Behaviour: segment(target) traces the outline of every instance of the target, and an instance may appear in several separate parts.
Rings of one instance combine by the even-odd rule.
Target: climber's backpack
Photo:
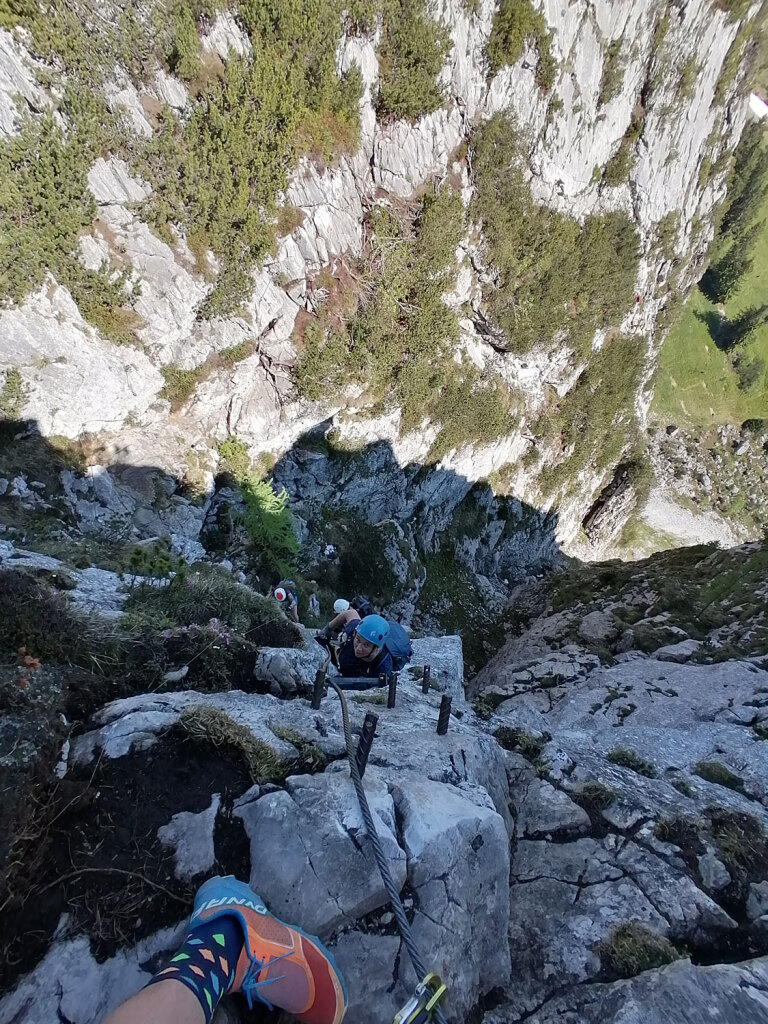
[[[401,671],[414,655],[410,638],[404,628],[396,622],[387,619],[390,631],[385,645],[393,660],[393,671]]]

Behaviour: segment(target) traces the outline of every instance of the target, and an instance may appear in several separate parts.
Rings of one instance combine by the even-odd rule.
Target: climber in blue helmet
[[[376,677],[389,674],[393,668],[392,658],[385,645],[390,631],[388,621],[377,614],[371,614],[359,621],[350,622],[344,630],[351,638],[351,642],[344,643],[339,649],[338,655],[339,667],[342,675],[347,677],[366,676]]]

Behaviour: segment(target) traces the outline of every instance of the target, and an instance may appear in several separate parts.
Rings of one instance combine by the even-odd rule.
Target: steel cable
[[[418,949],[397,888],[392,877],[387,858],[379,837],[367,799],[358,767],[352,742],[347,706],[343,691],[331,678],[327,678],[327,682],[337,693],[340,699],[347,755],[350,767],[350,772],[368,835],[371,841],[379,870],[399,928],[418,980],[421,981],[427,974],[424,963]],[[433,1012],[438,1024],[448,1024],[441,1008],[437,1006]]]

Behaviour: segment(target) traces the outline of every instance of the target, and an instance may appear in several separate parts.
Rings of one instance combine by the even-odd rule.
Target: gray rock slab
[[[699,967],[683,960],[663,968],[645,972],[632,979],[611,984],[580,986],[551,1001],[527,1018],[528,1024],[700,1024],[704,1020],[716,1024],[766,1024],[768,1020],[768,956],[743,963]],[[484,1017],[485,1024],[510,1024],[519,1018],[506,1008],[501,1007]]]
[[[289,777],[285,790],[269,794],[237,810],[251,842],[251,885],[277,917],[300,925],[305,931],[325,937],[340,927],[387,903],[387,896],[373,854],[351,780],[340,773],[326,773],[322,775]],[[369,768],[364,777],[365,789],[389,866],[398,889],[402,888],[406,877],[406,857],[395,836],[394,806],[386,786],[377,772]]]
[[[718,892],[727,887],[731,881],[731,876],[724,864],[713,853],[709,852],[698,857],[698,865],[704,887],[711,892]],[[749,913],[749,902],[747,908]]]
[[[0,1000],[0,1024],[40,1024],[44,1022],[65,1020],[75,1024],[100,1024],[104,1017],[146,984],[152,975],[142,965],[154,957],[172,953],[182,940],[187,923],[186,919],[180,925],[162,930],[131,948],[119,951],[115,956],[101,963],[97,962],[90,951],[88,937],[82,936],[53,944],[42,961]]]
[[[316,673],[324,664],[326,657],[324,649],[312,639],[308,640],[305,648],[261,648],[256,657],[254,668],[254,677],[261,683],[266,684],[275,695],[293,696],[297,693],[311,693]]]
[[[215,821],[220,804],[220,794],[214,793],[209,808],[199,813],[183,811],[173,815],[169,823],[159,828],[157,835],[162,844],[174,848],[175,875],[182,880],[190,880],[195,876],[209,871],[215,863],[214,838]]]
[[[559,837],[574,836],[588,832],[591,826],[590,818],[586,811],[567,796],[565,792],[556,789],[547,781],[536,778],[531,781],[526,788],[524,797],[519,805],[516,823],[516,832],[519,837],[537,838],[547,835]]]
[[[690,660],[691,656],[696,653],[701,646],[701,642],[693,639],[688,639],[675,644],[667,645],[659,648],[653,653],[653,657],[658,660],[680,663],[684,663]]]
[[[416,892],[417,909],[413,924],[415,938],[442,977],[451,981],[450,1018],[462,1022],[480,995],[508,983],[510,966],[507,932],[509,917],[509,844],[504,821],[493,808],[486,794],[443,785],[408,773],[392,785],[402,836],[401,840],[408,856],[408,880]],[[407,958],[402,959],[400,976],[408,989],[417,982]]]
[[[407,956],[406,950],[401,951],[401,939],[394,935],[379,935],[353,930],[342,935],[329,947],[345,980],[349,995],[349,1002],[345,1020],[346,1024],[391,1024],[395,1014],[403,1005],[409,994],[397,976],[397,965],[398,955]]]
[[[444,636],[442,637],[429,637],[414,639],[412,643],[414,653],[408,667],[422,667],[428,663],[431,670],[431,679],[441,691],[447,693],[453,698],[453,708],[465,703],[463,653],[461,636]],[[402,675],[407,675],[407,668]]]
[[[764,915],[768,914],[768,879],[758,883],[750,883],[749,892],[746,909],[749,919],[754,921]]]

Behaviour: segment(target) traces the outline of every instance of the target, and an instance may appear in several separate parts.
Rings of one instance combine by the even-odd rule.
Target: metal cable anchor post
[[[431,678],[431,666],[427,664],[423,666],[422,689],[422,694],[427,694],[429,693]]]
[[[397,673],[393,671],[389,674],[388,681],[388,686],[387,709],[393,709],[396,705],[396,701],[398,678]]]
[[[443,735],[447,734],[451,710],[452,699],[449,695],[443,694],[439,711],[437,726],[437,734]]]
[[[325,667],[317,670],[315,678],[311,703],[312,710],[320,710],[321,702],[325,690],[326,676]]]
[[[378,721],[378,716],[374,713],[367,711],[361,731],[355,756],[355,760],[360,777],[364,775],[375,734],[376,728]]]

